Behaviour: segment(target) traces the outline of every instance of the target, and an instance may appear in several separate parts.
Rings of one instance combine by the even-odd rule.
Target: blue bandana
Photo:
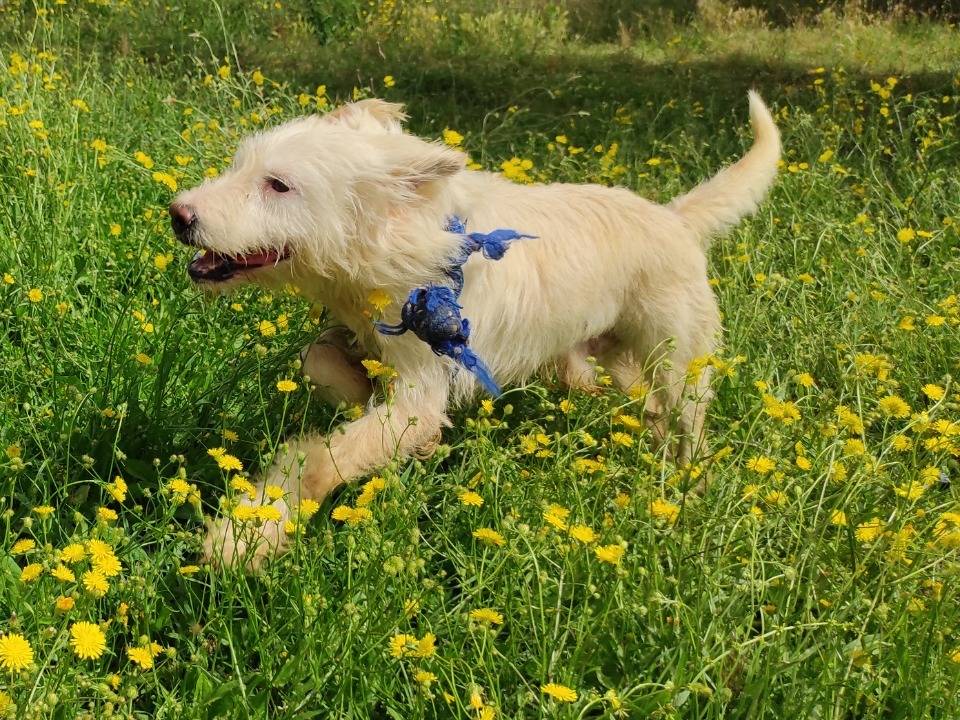
[[[501,260],[512,241],[525,238],[530,239],[537,237],[508,229],[500,229],[487,233],[466,233],[466,222],[454,215],[447,220],[445,231],[460,235],[462,249],[446,272],[453,286],[431,284],[413,289],[401,311],[401,321],[397,326],[376,322],[377,331],[386,335],[400,335],[409,330],[429,345],[435,354],[450,358],[473,374],[490,394],[496,396],[500,394],[500,389],[485,364],[468,346],[470,327],[469,321],[460,315],[461,307],[458,302],[464,283],[462,266],[474,252],[481,251],[486,259]]]

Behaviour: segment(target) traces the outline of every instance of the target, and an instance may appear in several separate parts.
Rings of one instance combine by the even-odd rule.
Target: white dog
[[[254,282],[274,286],[292,282],[350,330],[309,347],[304,354],[304,371],[330,401],[365,402],[372,388],[357,359],[375,357],[398,372],[390,402],[369,405],[365,415],[327,437],[311,436],[291,441],[259,483],[282,486],[288,496],[273,503],[286,520],[303,497],[320,500],[333,489],[436,441],[450,405],[472,395],[478,387],[475,377],[410,332],[395,337],[376,332],[368,299],[375,290],[392,299],[384,320],[394,322],[412,289],[430,284],[451,284],[447,273],[461,249],[462,237],[444,229],[451,217],[466,219],[470,232],[509,228],[537,237],[515,241],[499,262],[474,254],[464,266],[463,315],[473,325],[469,344],[501,384],[518,383],[551,366],[572,386],[590,387],[595,367],[587,359],[594,355],[623,391],[642,383],[651,388],[645,410],[657,436],[666,437],[669,417],[676,421],[679,460],[686,461],[702,453],[703,419],[710,389],[707,371],[691,382],[688,365],[715,350],[720,328],[718,308],[708,281],[706,252],[711,238],[755,209],[773,183],[780,153],[779,132],[760,96],[749,93],[754,145],[740,161],[665,206],[650,202],[623,188],[565,184],[519,186],[496,174],[467,170],[463,153],[403,132],[403,107],[374,99],[348,104],[326,115],[301,118],[246,139],[226,173],[180,195],[169,209],[178,239],[203,250],[190,265],[190,277],[207,288]],[[212,525],[204,550],[214,561],[256,563],[285,545],[284,522],[268,522],[244,534],[228,518]]]

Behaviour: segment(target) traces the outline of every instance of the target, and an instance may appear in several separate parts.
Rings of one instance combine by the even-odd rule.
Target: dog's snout
[[[194,208],[189,205],[178,203],[172,203],[169,207],[168,211],[171,219],[171,225],[174,232],[178,239],[187,244],[192,244],[190,236],[190,231],[196,224],[197,220],[197,216]]]

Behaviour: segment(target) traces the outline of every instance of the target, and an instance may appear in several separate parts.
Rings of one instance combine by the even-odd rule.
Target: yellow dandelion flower
[[[768,457],[764,456],[753,456],[748,461],[746,466],[750,470],[760,475],[766,475],[775,469],[776,465],[775,461]]]
[[[619,445],[626,447],[632,447],[634,444],[634,438],[629,434],[622,432],[613,432],[610,436],[611,441]]]
[[[595,555],[599,561],[615,565],[619,564],[625,552],[623,546],[616,544],[596,547],[594,550]]]
[[[243,470],[243,466],[240,460],[231,454],[224,453],[216,458],[216,461],[219,467],[224,470],[240,472]]]
[[[13,555],[23,554],[36,548],[36,543],[33,539],[27,538],[16,541],[9,552]]]
[[[150,156],[146,154],[141,151],[137,151],[134,155],[134,159],[146,169],[152,169],[154,165],[154,161]]]
[[[470,611],[469,616],[474,621],[486,624],[495,625],[503,624],[503,615],[492,608],[479,608],[474,610]]]
[[[436,681],[437,677],[435,674],[425,670],[419,669],[413,674],[414,681],[423,686],[428,688],[432,683]]]
[[[62,582],[74,582],[76,579],[74,572],[69,568],[62,564],[58,564],[51,572],[51,575],[56,579]]]
[[[882,535],[885,525],[883,521],[878,517],[874,517],[867,521],[858,525],[854,533],[857,540],[863,543],[869,543],[874,541]]]
[[[360,362],[366,370],[368,377],[373,378],[382,377],[386,382],[398,376],[396,370],[391,367],[376,360],[370,359],[365,359]]]
[[[79,543],[71,543],[63,548],[60,552],[60,557],[63,562],[74,564],[82,560],[86,557],[86,551],[83,545]]]
[[[70,626],[70,644],[75,654],[82,659],[97,659],[103,655],[106,647],[106,639],[104,633],[98,625],[83,620]]]
[[[17,672],[28,668],[33,662],[34,654],[30,642],[22,635],[18,633],[0,634],[0,667],[8,671]]]
[[[924,394],[930,399],[936,402],[942,399],[945,394],[945,389],[941,386],[934,384],[926,384],[921,389]]]
[[[69,612],[75,605],[75,601],[73,597],[69,596],[61,596],[56,599],[55,606],[56,610],[62,613]]]
[[[179,574],[183,576],[188,576],[196,574],[200,571],[200,567],[196,565],[187,565],[181,566],[178,570]]]
[[[415,648],[412,653],[415,657],[422,658],[428,658],[433,656],[436,651],[436,636],[432,633],[427,632],[421,639],[417,640]]]
[[[960,548],[960,512],[945,512],[939,518],[934,528],[934,536],[937,542],[944,547],[949,549]]]
[[[499,547],[506,545],[506,540],[502,534],[490,528],[480,528],[473,531],[472,536],[477,539],[486,544]]]
[[[367,299],[368,304],[372,306],[377,312],[381,312],[392,303],[391,297],[384,291],[380,289],[375,289],[368,294]]]
[[[852,457],[861,456],[866,453],[866,447],[862,440],[858,438],[850,438],[844,442],[844,454]]]
[[[651,502],[649,507],[651,515],[656,519],[670,525],[674,524],[678,518],[680,511],[679,506],[662,498],[657,498]]]
[[[116,476],[112,482],[107,484],[106,487],[107,492],[118,502],[124,502],[128,488],[128,487],[122,477]]]
[[[262,522],[279,522],[282,518],[282,514],[279,508],[272,505],[265,505],[257,508],[256,514],[258,519]]]
[[[164,185],[172,192],[176,192],[178,188],[178,184],[176,178],[167,172],[155,171],[152,174],[152,178],[156,183]]]
[[[576,472],[590,474],[596,473],[604,468],[604,463],[602,459],[578,458],[573,462],[573,467]]]
[[[904,244],[908,243],[915,239],[916,235],[916,231],[912,228],[906,227],[908,228],[902,228],[898,231],[896,236],[898,241]]]
[[[267,484],[264,489],[265,494],[268,499],[274,502],[283,498],[286,493],[282,487],[272,484]]]
[[[114,551],[112,547],[104,541],[97,539],[92,539],[87,541],[86,546],[86,550],[94,561],[98,561],[104,558],[114,556]]]
[[[145,647],[127,648],[128,658],[143,670],[150,670],[154,665],[154,661],[153,656],[149,648]]]
[[[299,517],[304,520],[307,520],[313,516],[320,508],[320,504],[315,500],[306,497],[305,499],[301,500],[298,507]]]
[[[266,319],[259,322],[258,326],[258,330],[263,337],[272,337],[276,335],[277,329],[275,324],[270,319]]]
[[[37,579],[43,572],[43,566],[39,563],[31,563],[22,568],[20,575],[20,580],[25,583],[31,582]]]
[[[250,505],[241,504],[232,509],[231,516],[235,522],[244,523],[252,521],[258,517],[257,508]]]
[[[42,301],[44,297],[43,293],[40,289],[36,288],[32,288],[28,290],[27,295],[28,300],[32,303],[38,303]]]
[[[92,595],[96,597],[101,597],[105,595],[109,589],[109,584],[106,576],[102,571],[96,570],[90,570],[81,575],[81,581],[85,589]]]
[[[574,702],[578,699],[578,695],[576,691],[564,685],[553,683],[549,683],[541,686],[541,692],[560,702]]]
[[[560,530],[567,530],[567,519],[570,514],[570,510],[556,504],[551,504],[543,511],[543,518],[552,526]]]
[[[178,505],[184,503],[191,492],[191,485],[181,478],[175,478],[167,484],[167,488],[171,493],[174,504]]]
[[[589,544],[595,541],[597,536],[593,529],[586,525],[574,525],[569,528],[568,532],[571,537],[580,542],[585,544]]]
[[[283,393],[288,393],[293,391],[298,388],[298,384],[292,380],[286,379],[282,379],[276,383],[277,390]]]
[[[385,488],[386,484],[383,478],[379,477],[373,477],[362,486],[362,490],[360,495],[357,499],[356,504],[359,507],[364,507],[372,503],[375,499],[378,493]]]
[[[369,520],[373,517],[372,513],[367,507],[353,507],[342,505],[334,509],[330,515],[335,520],[346,523],[348,525],[355,526],[363,523]]]
[[[901,397],[894,395],[889,395],[878,401],[878,408],[886,417],[903,418],[908,417],[910,413],[910,406]]]
[[[442,135],[444,143],[452,147],[460,146],[465,136],[454,130],[446,127],[443,131]]]
[[[642,422],[632,415],[626,414],[619,414],[614,418],[614,422],[618,423],[632,430],[636,430],[643,427]]]
[[[831,512],[830,523],[834,525],[839,527],[843,527],[847,526],[847,517],[844,511],[840,510],[835,510]]]
[[[417,639],[414,635],[406,634],[394,634],[389,641],[389,650],[392,657],[397,658],[401,658],[412,653],[416,647]]]
[[[902,434],[898,434],[893,437],[891,441],[891,446],[895,451],[903,452],[911,449],[913,445],[912,439]]]
[[[97,517],[100,522],[108,523],[118,520],[118,514],[114,510],[102,506],[97,508]]]
[[[464,505],[475,507],[481,507],[484,503],[484,498],[477,493],[472,491],[461,491],[458,495],[460,501]]]
[[[864,433],[864,425],[862,419],[848,407],[841,405],[835,409],[840,424],[852,434],[861,435]]]
[[[906,484],[894,487],[894,491],[897,496],[902,497],[911,502],[915,501],[923,495],[927,488],[925,484],[919,481],[913,480]]]
[[[255,500],[257,493],[255,485],[244,477],[240,476],[233,476],[229,482],[229,487],[234,491],[238,493],[246,494],[250,500]]]

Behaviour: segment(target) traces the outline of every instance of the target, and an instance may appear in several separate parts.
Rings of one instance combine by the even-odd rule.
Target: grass
[[[0,169],[5,195],[0,211],[0,489],[0,718],[403,717],[948,718],[957,716],[960,657],[956,580],[960,527],[957,497],[960,398],[953,379],[960,353],[958,83],[948,52],[957,32],[949,26],[835,19],[819,29],[676,26],[624,48],[573,40],[562,24],[532,27],[522,11],[474,21],[452,14],[418,36],[413,22],[371,55],[364,31],[319,48],[310,68],[289,38],[300,19],[293,11],[262,9],[278,33],[255,51],[214,61],[156,50],[144,55],[91,32],[90,14],[146,35],[152,26],[133,6],[101,6],[0,14]],[[616,394],[568,396],[551,383],[512,390],[494,404],[463,407],[435,458],[388,467],[373,486],[348,488],[321,506],[290,554],[255,577],[197,566],[203,514],[214,515],[230,480],[206,450],[223,446],[254,476],[285,436],[338,423],[298,379],[296,353],[326,322],[292,292],[204,299],[190,286],[163,212],[172,192],[224,168],[239,137],[259,127],[350,97],[374,94],[410,103],[414,130],[430,138],[456,128],[468,153],[489,170],[512,158],[530,161],[531,180],[617,183],[662,201],[710,174],[746,147],[745,89],[755,83],[775,109],[786,144],[783,176],[758,214],[713,246],[711,269],[727,327],[708,428],[718,457],[709,468],[677,469],[652,452],[644,432],[632,427],[641,401]],[[701,500],[678,490],[690,472],[710,472],[713,484]],[[335,507],[369,507],[372,519],[351,525],[330,518]],[[573,703],[554,699],[540,688],[552,682],[575,690]],[[91,641],[70,643],[82,621],[98,624]],[[300,382],[292,394],[276,391],[284,377]]]

